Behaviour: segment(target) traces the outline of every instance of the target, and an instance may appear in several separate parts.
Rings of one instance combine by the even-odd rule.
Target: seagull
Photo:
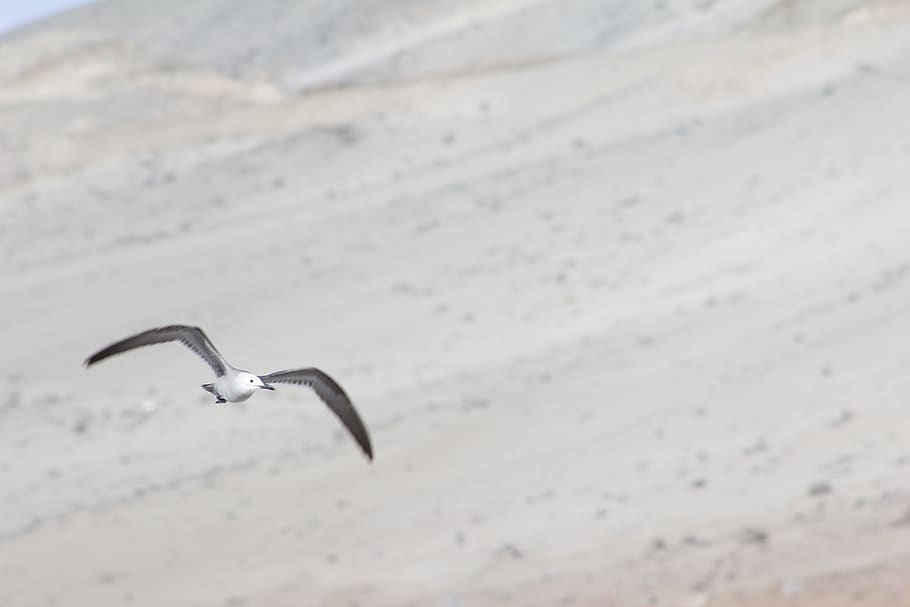
[[[214,396],[217,404],[246,401],[258,390],[275,391],[273,384],[280,383],[308,386],[318,395],[339,419],[353,437],[368,459],[372,462],[373,456],[372,446],[367,430],[349,398],[340,386],[327,374],[315,367],[284,370],[261,376],[234,367],[227,362],[199,327],[182,325],[171,325],[151,329],[120,340],[91,355],[85,362],[86,367],[111,356],[144,346],[175,341],[182,343],[203,359],[215,373],[216,378],[213,383],[202,384],[202,388]]]

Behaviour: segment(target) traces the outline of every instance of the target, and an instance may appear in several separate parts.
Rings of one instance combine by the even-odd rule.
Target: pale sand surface
[[[0,39],[0,606],[444,606],[893,606],[910,604],[910,13],[906,1],[443,1],[179,2],[102,2]],[[315,363],[346,386],[372,431],[377,460],[370,466],[313,394],[290,388],[217,409],[198,385],[209,380],[208,368],[175,345],[145,350],[84,370],[80,363],[93,350],[139,329],[176,322],[201,324],[231,362],[258,372]]]

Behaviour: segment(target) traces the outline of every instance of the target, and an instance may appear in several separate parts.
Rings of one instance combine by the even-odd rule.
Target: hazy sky
[[[0,0],[0,32],[4,32],[29,22],[72,6],[86,3],[90,0]]]

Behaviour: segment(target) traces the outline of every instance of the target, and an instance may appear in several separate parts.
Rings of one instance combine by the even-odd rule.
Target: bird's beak
[[[269,384],[264,384],[260,387],[263,389],[273,391],[276,389],[271,385]]]

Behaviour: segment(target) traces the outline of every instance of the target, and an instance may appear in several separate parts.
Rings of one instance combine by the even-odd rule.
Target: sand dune
[[[0,606],[74,605],[469,606],[506,605],[888,605],[907,601],[910,354],[905,337],[910,326],[910,171],[910,10],[899,0],[677,2],[396,2],[100,2],[0,38],[0,307],[5,319],[0,360]],[[229,359],[256,372],[315,363],[342,381],[372,430],[377,460],[370,466],[314,395],[291,388],[218,409],[198,386],[209,379],[207,368],[177,346],[148,349],[84,370],[81,361],[95,349],[139,329],[176,322],[201,324]]]

